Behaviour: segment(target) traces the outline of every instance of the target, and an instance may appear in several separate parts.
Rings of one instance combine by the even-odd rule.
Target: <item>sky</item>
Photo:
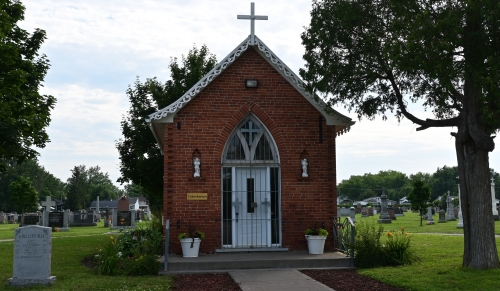
[[[64,182],[71,176],[71,169],[78,165],[100,166],[103,172],[107,172],[114,183],[120,177],[118,152],[114,144],[121,138],[120,121],[130,106],[125,92],[138,78],[143,82],[148,78],[156,77],[163,82],[169,79],[168,65],[172,58],[186,55],[193,46],[206,45],[219,62],[250,34],[250,21],[237,19],[237,14],[250,15],[250,1],[232,0],[175,0],[107,1],[89,0],[83,1],[23,0],[26,7],[25,20],[18,25],[32,33],[36,27],[43,29],[47,32],[47,39],[40,50],[50,61],[51,67],[40,92],[57,97],[57,104],[51,115],[52,120],[47,130],[51,141],[40,151],[39,164]],[[416,125],[405,119],[399,123],[392,115],[384,122],[379,116],[374,120],[357,120],[356,114],[339,105],[336,110],[356,121],[349,132],[337,138],[337,182],[343,181],[351,176],[388,170],[400,171],[408,175],[419,172],[431,173],[444,166],[456,166],[454,139],[449,135],[453,128],[431,129],[415,132]],[[268,15],[268,20],[255,21],[255,34],[284,62],[297,74],[304,65],[303,59],[304,49],[300,37],[310,20],[311,1],[299,0],[290,1],[274,0],[254,3],[256,15]],[[490,167],[500,171],[500,156],[497,149],[490,156]],[[433,115],[418,106],[411,106],[412,113],[422,118],[429,118]]]

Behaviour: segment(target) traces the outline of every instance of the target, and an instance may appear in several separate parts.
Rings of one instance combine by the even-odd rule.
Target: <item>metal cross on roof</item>
[[[254,2],[251,2],[251,15],[237,15],[237,19],[247,19],[251,20],[251,45],[255,45],[255,39],[254,37],[255,33],[255,29],[254,20],[268,20],[268,16],[259,16],[255,15],[255,13]]]

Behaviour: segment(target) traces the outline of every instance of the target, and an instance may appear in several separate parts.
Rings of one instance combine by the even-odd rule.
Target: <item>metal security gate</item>
[[[281,246],[280,192],[280,170],[277,155],[277,150],[274,143],[265,129],[255,117],[249,116],[237,127],[228,141],[225,148],[222,171],[222,222],[223,232],[222,237],[223,249],[230,249],[237,250],[275,248]]]

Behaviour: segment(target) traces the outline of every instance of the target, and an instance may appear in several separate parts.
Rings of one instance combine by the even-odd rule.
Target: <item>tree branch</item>
[[[404,116],[414,123],[415,123],[421,126],[416,129],[418,131],[426,129],[430,127],[450,127],[458,125],[458,117],[448,119],[440,120],[429,119],[423,120],[416,117],[410,113],[406,109],[406,105],[404,104],[402,95],[395,81],[392,71],[386,71],[387,78],[391,83],[396,95],[399,108]]]

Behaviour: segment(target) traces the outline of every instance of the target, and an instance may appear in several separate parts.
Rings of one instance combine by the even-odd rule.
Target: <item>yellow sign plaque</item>
[[[187,193],[187,200],[207,200],[208,196],[208,193]]]

